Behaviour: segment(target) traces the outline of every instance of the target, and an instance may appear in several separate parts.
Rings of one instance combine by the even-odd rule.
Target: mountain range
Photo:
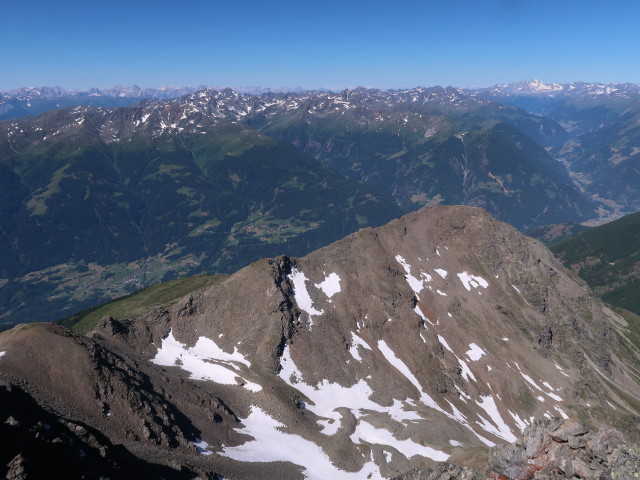
[[[153,98],[125,107],[78,106],[0,122],[1,235],[0,300],[4,306],[2,323],[52,319],[132,291],[156,281],[199,272],[228,273],[259,258],[284,253],[301,255],[363,227],[379,225],[401,214],[434,203],[478,205],[521,229],[549,223],[587,221],[606,203],[578,189],[564,166],[546,151],[567,139],[567,133],[558,122],[457,89],[436,87],[396,91],[358,89],[339,92],[297,92],[254,95],[204,89],[172,100]]]
[[[143,306],[153,294],[128,298],[141,309],[133,315],[106,315],[83,324],[86,336],[50,322],[20,325],[0,334],[0,389],[3,432],[9,440],[4,472],[36,475],[40,457],[56,455],[74,460],[67,468],[119,478],[253,478],[314,479],[391,478],[422,466],[456,472],[439,461],[491,472],[494,478],[525,479],[541,468],[545,450],[563,474],[581,467],[581,478],[597,478],[608,465],[625,461],[640,438],[640,325],[633,314],[612,312],[579,278],[566,269],[544,246],[476,207],[428,206],[376,229],[366,228],[300,258],[284,256],[260,260],[229,276],[207,280],[180,298]],[[622,461],[613,451],[620,443],[628,447]],[[525,430],[528,436],[523,447],[512,445]],[[593,437],[584,435],[599,428],[610,429]],[[170,288],[154,296],[170,295]]]

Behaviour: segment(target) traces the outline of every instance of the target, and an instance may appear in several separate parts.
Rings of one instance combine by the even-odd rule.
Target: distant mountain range
[[[640,209],[640,97],[637,86],[585,84],[551,85],[531,82],[474,90],[438,87],[403,90],[356,89],[339,92],[319,91],[249,94],[231,90],[121,87],[70,92],[55,88],[21,89],[5,97],[45,113],[0,122],[0,321],[8,324],[23,320],[50,320],[159,281],[197,272],[228,273],[261,257],[282,253],[303,254],[362,227],[377,225],[425,205],[437,203],[476,205],[523,230],[549,224],[594,221]],[[75,105],[50,110],[55,105]]]
[[[0,120],[15,118],[42,113],[46,111],[61,108],[88,105],[98,106],[109,108],[129,105],[148,98],[170,99],[179,97],[208,87],[180,87],[166,86],[155,88],[141,88],[135,84],[131,86],[116,86],[108,88],[97,88],[66,90],[59,87],[26,87],[8,91],[0,92]],[[298,92],[303,90],[299,87],[293,88],[234,87],[234,91],[257,95],[272,92]],[[214,87],[220,89],[227,87]]]

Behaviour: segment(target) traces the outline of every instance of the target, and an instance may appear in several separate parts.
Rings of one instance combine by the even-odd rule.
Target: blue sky
[[[443,85],[469,87],[536,78],[547,82],[588,81],[640,83],[640,1],[543,0],[341,1],[216,0],[148,1],[5,1],[1,10],[0,45],[0,91],[26,86],[57,85],[67,89],[137,84],[144,88],[165,85],[257,86],[268,87],[338,88],[362,86],[385,88]]]

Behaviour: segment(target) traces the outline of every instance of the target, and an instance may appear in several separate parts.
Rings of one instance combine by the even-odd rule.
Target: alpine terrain
[[[148,98],[137,104],[116,108],[83,105],[0,122],[0,324],[6,327],[22,321],[53,320],[160,281],[196,273],[230,273],[258,259],[282,254],[303,255],[364,227],[377,226],[426,205],[442,203],[479,206],[520,229],[551,223],[587,221],[595,216],[599,204],[574,185],[565,168],[542,147],[566,140],[565,132],[558,122],[454,88],[433,87],[404,90],[357,89],[340,92],[310,92],[243,94],[228,89],[220,91],[205,89],[174,99]]]
[[[85,336],[54,323],[19,325],[0,334],[0,425],[8,446],[2,448],[2,473],[9,478],[37,478],[42,454],[75,459],[58,467],[113,478],[221,478],[345,479],[418,478],[410,470],[450,472],[436,478],[471,478],[472,472],[494,472],[492,478],[524,479],[544,471],[548,478],[600,478],[628,467],[640,436],[640,357],[637,326],[605,306],[578,277],[566,270],[540,242],[528,238],[476,207],[428,206],[377,229],[366,228],[301,258],[282,256],[261,260],[167,305],[157,305],[138,315],[103,316]],[[524,448],[515,444],[525,431]]]

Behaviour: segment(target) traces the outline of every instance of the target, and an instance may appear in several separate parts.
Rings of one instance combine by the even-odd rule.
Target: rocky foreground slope
[[[639,440],[640,371],[638,346],[627,339],[629,324],[594,297],[582,281],[564,269],[541,243],[531,240],[477,208],[429,206],[378,229],[366,229],[302,258],[280,257],[253,263],[221,283],[191,294],[170,308],[159,307],[136,319],[106,317],[85,337],[59,326],[47,324],[20,325],[0,335],[0,375],[2,395],[25,395],[42,408],[42,417],[22,420],[34,431],[59,430],[57,447],[79,445],[78,462],[99,457],[112,464],[106,476],[124,478],[110,471],[128,472],[126,465],[155,465],[165,478],[195,475],[211,478],[271,478],[350,479],[395,477],[418,467],[438,468],[439,461],[486,470],[487,449],[499,444],[514,444],[525,429],[537,426],[536,419],[577,418],[591,429],[610,427],[628,445]],[[97,440],[75,439],[68,432],[70,424],[92,434]],[[3,401],[0,420],[10,427],[13,407]],[[24,471],[38,454],[16,451]],[[99,456],[102,447],[120,454]]]

